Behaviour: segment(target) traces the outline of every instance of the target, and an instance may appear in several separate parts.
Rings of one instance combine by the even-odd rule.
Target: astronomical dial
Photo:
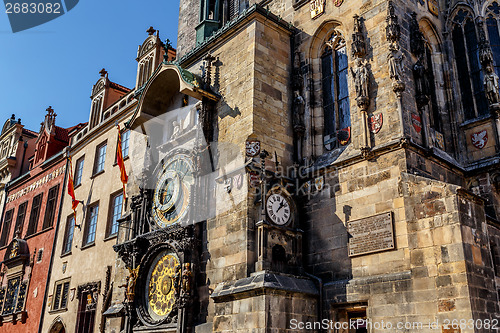
[[[292,214],[291,205],[287,198],[283,195],[279,193],[273,193],[268,196],[266,203],[266,211],[268,216],[272,222],[278,225],[284,225],[290,222]]]
[[[164,164],[158,175],[153,195],[152,212],[153,219],[161,229],[177,222],[187,214],[190,203],[190,197],[191,187],[194,183],[192,162],[188,156],[183,154],[179,154],[168,160]]]

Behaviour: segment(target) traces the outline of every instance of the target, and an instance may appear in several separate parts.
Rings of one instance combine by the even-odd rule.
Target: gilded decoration
[[[149,282],[147,286],[148,296],[148,304],[151,311],[159,317],[166,317],[172,310],[175,303],[175,292],[176,278],[178,278],[178,272],[180,265],[179,260],[173,254],[166,254],[160,258],[152,269],[150,275]]]

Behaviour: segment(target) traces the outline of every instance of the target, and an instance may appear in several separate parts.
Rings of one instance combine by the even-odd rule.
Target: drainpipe
[[[313,275],[306,272],[304,272],[306,276],[307,276],[317,281],[318,282],[319,290],[319,295],[318,314],[318,322],[322,323],[323,309],[323,283],[322,279],[318,277]],[[323,328],[320,328],[320,332],[324,332]]]
[[[68,175],[69,165],[67,157],[69,154],[70,147],[68,145],[65,149],[65,153],[63,154],[63,158],[66,158],[66,166],[65,175],[63,180],[63,184],[61,194],[61,199],[59,207],[58,216],[54,233],[54,237],[51,256],[49,265],[49,269],[47,275],[47,279],[46,283],[41,315],[40,318],[38,333],[42,333],[42,329],[44,317],[46,310],[46,305],[50,283],[50,278],[54,259],[55,255],[55,251],[57,243],[57,237],[59,229],[62,212],[66,182]]]

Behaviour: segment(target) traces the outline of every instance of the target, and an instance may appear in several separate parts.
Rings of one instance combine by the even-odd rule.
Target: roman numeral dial
[[[287,198],[281,194],[276,193],[269,195],[266,201],[266,211],[269,218],[274,224],[280,225],[284,225],[288,223],[291,219],[292,213],[290,204]]]

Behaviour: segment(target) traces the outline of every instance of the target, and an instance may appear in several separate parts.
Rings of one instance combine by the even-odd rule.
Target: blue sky
[[[50,104],[58,114],[56,125],[63,127],[69,127],[88,120],[90,109],[90,95],[93,84],[98,80],[100,70],[104,67],[108,71],[110,80],[130,88],[135,85],[137,62],[135,61],[137,49],[147,36],[146,31],[150,25],[159,30],[161,39],[169,38],[175,48],[177,32],[179,0],[135,0],[80,0],[77,6],[67,13],[52,21],[28,30],[16,33],[12,32],[4,6],[0,5],[0,121],[1,125],[13,113],[22,118],[22,122],[26,128],[38,131],[45,114],[45,110]]]

